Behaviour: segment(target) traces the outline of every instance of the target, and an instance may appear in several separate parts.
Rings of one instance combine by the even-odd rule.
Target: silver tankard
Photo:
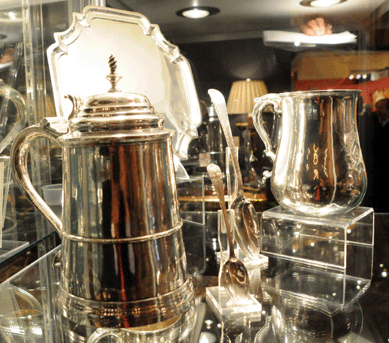
[[[65,132],[57,131],[58,123],[48,118],[22,131],[14,142],[11,159],[16,181],[29,199],[42,213],[57,230],[62,240],[61,275],[58,299],[59,311],[63,326],[84,341],[97,328],[132,330],[140,327],[147,331],[155,327],[165,327],[180,320],[182,316],[193,312],[193,286],[186,273],[186,256],[182,235],[173,161],[172,142],[173,132],[163,127],[164,118],[157,114],[146,96],[121,92],[116,88],[120,77],[116,72],[116,62],[112,55],[109,62],[110,74],[106,77],[112,84],[108,93],[82,98],[67,96],[73,103],[73,111],[64,123]],[[28,175],[26,158],[31,141],[38,137],[47,137],[62,146],[63,166],[63,205],[62,222],[54,213],[35,190]]]
[[[256,104],[253,110],[253,122],[256,129],[265,144],[265,153],[274,163],[271,175],[271,189],[275,198],[282,207],[293,212],[304,215],[320,216],[343,213],[354,208],[360,204],[366,192],[367,180],[364,162],[360,147],[356,119],[357,109],[356,105],[359,91],[355,90],[329,90],[325,91],[307,91],[276,94],[268,94],[255,100]],[[281,130],[276,153],[262,119],[262,113],[268,105],[273,105],[275,113],[281,117]]]

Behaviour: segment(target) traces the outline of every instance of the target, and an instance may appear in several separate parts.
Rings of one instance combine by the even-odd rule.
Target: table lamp
[[[227,104],[227,110],[229,114],[251,114],[254,106],[254,99],[268,93],[265,83],[263,81],[247,79],[246,80],[238,81],[233,82],[228,99]]]

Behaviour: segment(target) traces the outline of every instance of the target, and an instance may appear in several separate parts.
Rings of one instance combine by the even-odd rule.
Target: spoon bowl
[[[223,176],[220,167],[214,164],[209,164],[207,170],[218,197],[222,211],[227,233],[229,249],[229,253],[227,261],[222,266],[220,281],[222,285],[234,303],[239,304],[249,303],[250,299],[250,284],[248,272],[243,262],[236,258],[234,251],[234,245],[231,228],[229,222],[224,196]]]
[[[231,209],[233,209],[235,213],[235,224],[237,229],[236,234],[238,243],[245,256],[251,259],[258,258],[260,251],[260,225],[254,205],[245,197],[242,195],[238,195],[235,199],[231,205]]]
[[[226,289],[228,293],[235,303],[240,304],[245,303],[249,301],[250,297],[249,289],[247,288],[249,275],[246,268],[242,261],[234,256],[229,256],[228,260],[223,264],[222,269],[220,281],[222,286]]]

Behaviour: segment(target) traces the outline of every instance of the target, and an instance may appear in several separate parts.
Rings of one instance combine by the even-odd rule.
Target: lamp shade
[[[244,114],[251,113],[253,109],[254,105],[254,99],[268,93],[265,83],[263,81],[246,79],[246,80],[233,82],[228,99],[227,104],[227,110],[229,114]]]

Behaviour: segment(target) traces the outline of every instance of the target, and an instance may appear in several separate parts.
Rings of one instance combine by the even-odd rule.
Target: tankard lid
[[[110,74],[105,77],[111,82],[111,87],[107,93],[90,96],[82,99],[71,95],[65,96],[73,102],[73,109],[68,119],[70,131],[90,132],[124,130],[145,130],[149,131],[155,129],[159,130],[163,129],[163,123],[165,118],[157,113],[147,97],[143,94],[122,92],[116,85],[121,78],[116,72],[117,65],[115,59],[112,55],[109,59]]]

